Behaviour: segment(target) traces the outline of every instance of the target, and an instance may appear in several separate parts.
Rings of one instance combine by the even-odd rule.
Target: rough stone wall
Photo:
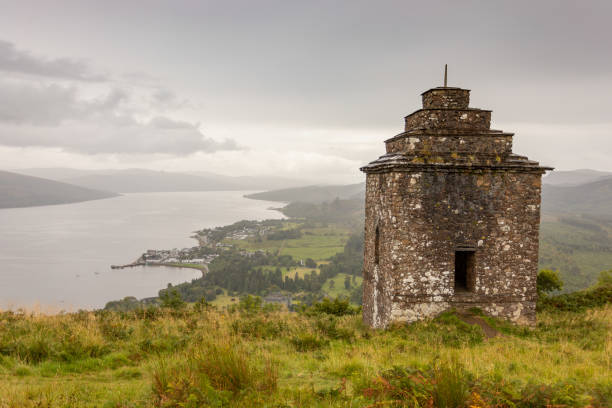
[[[489,129],[491,111],[468,108],[469,91],[457,88],[435,88],[423,93],[423,108],[405,118],[406,130],[402,133],[386,141],[386,154],[361,169],[366,173],[366,205],[363,315],[365,323],[373,327],[385,327],[393,321],[409,322],[433,316],[451,307],[462,308],[479,307],[488,314],[531,325],[535,322],[536,287],[540,209],[541,175],[549,169],[512,152],[512,134]],[[458,249],[465,250],[473,251],[473,269],[465,289],[455,290],[455,254]]]
[[[389,249],[393,244],[393,236],[390,232],[392,227],[391,221],[392,217],[390,210],[394,199],[391,195],[386,194],[392,187],[390,174],[372,174],[367,177],[366,186],[366,201],[365,210],[366,214],[364,252],[363,310],[363,318],[365,323],[372,327],[384,327],[388,324],[392,306],[394,278],[391,272],[393,265],[389,256]],[[378,251],[378,263],[376,257]],[[378,229],[378,240],[376,231]]]
[[[469,104],[469,97],[470,91],[465,89],[457,88],[447,88],[445,89],[432,89],[427,91],[422,94],[423,107],[426,109],[440,107],[446,108],[463,109],[467,108]]]
[[[535,320],[536,283],[538,252],[538,230],[540,210],[540,174],[502,171],[444,172],[397,172],[368,175],[366,189],[366,235],[364,273],[364,320],[373,327],[385,327],[392,321],[410,321],[433,316],[450,307],[468,308],[479,307],[490,314],[529,324]],[[475,247],[474,286],[471,292],[454,292],[454,255],[457,247]],[[375,229],[379,228],[379,265],[375,264]]]
[[[431,129],[448,128],[464,130],[488,130],[490,126],[491,112],[489,111],[474,109],[463,109],[459,110],[449,109],[422,109],[410,115],[405,117],[405,130],[418,129]]]
[[[407,154],[415,154],[423,156],[434,153],[465,154],[474,155],[475,157],[487,154],[501,157],[512,152],[512,134],[504,133],[499,133],[483,135],[465,134],[431,134],[421,133],[401,134],[393,138],[386,141],[386,149],[387,153],[400,152]]]

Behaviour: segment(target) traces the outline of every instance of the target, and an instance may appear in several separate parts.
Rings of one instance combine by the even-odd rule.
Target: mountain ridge
[[[119,195],[114,192],[95,190],[47,179],[4,171],[0,171],[0,208],[17,208],[46,205],[53,205],[64,204],[116,197]]]
[[[266,190],[301,186],[308,183],[307,181],[274,176],[229,176],[208,172],[169,172],[135,168],[129,169],[85,170],[65,168],[32,168],[28,169],[15,170],[14,172],[31,176],[49,179],[92,189],[112,191],[120,193],[153,192],[201,191],[238,190]]]
[[[542,178],[542,184],[560,186],[575,186],[592,182],[607,178],[612,178],[612,172],[603,171],[588,169],[576,169],[578,170],[562,171],[554,171],[550,172]]]
[[[365,192],[365,183],[356,183],[358,184],[324,186],[320,185],[313,185],[301,187],[275,190],[245,195],[246,198],[260,200],[286,202],[295,202],[320,203],[337,199],[343,200],[361,198]]]

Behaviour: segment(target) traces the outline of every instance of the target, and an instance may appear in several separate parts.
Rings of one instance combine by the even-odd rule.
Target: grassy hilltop
[[[363,200],[350,199],[319,203],[291,203],[282,210],[289,220],[247,221],[196,233],[202,246],[194,248],[190,258],[216,254],[202,278],[161,290],[159,298],[142,302],[132,298],[109,303],[108,310],[44,316],[15,312],[0,313],[0,407],[100,407],[111,408],[154,407],[429,407],[612,407],[612,271],[601,273],[595,286],[583,291],[549,297],[542,291],[538,311],[538,326],[531,328],[520,327],[482,315],[479,310],[459,314],[451,310],[432,320],[375,331],[363,326],[358,306],[361,281]],[[561,267],[561,277],[573,276],[569,291],[594,283],[601,264],[608,264],[610,222],[596,221],[593,216],[558,214],[542,221],[541,266]],[[262,302],[260,297],[279,292],[290,297],[295,311]],[[556,273],[548,270],[547,292],[560,288]]]
[[[488,326],[487,335],[479,325],[467,324],[451,311],[431,321],[397,326],[387,331],[374,331],[363,326],[358,311],[342,301],[318,303],[300,313],[292,313],[265,306],[255,298],[246,297],[230,310],[219,310],[202,302],[190,305],[169,301],[163,307],[127,312],[100,311],[48,316],[37,316],[7,312],[0,314],[0,407],[399,407],[606,407],[612,405],[612,307],[607,305],[580,312],[564,311],[551,307],[539,313],[537,328],[521,328],[473,313]]]

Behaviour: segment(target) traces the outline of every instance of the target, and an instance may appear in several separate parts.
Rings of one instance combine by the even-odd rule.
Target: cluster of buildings
[[[192,254],[197,247],[189,248],[165,250],[147,250],[142,256],[142,261],[146,264],[166,264],[173,263],[196,264],[208,264],[218,256],[217,254],[211,254],[195,258]]]

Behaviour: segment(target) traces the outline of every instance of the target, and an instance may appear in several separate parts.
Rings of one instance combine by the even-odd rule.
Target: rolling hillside
[[[606,178],[612,178],[612,172],[608,172],[586,169],[578,169],[580,170],[564,171],[556,171],[550,172],[542,178],[543,183],[546,184],[558,186],[575,186],[580,184],[584,184],[600,180]]]
[[[596,181],[582,184],[568,186],[564,185],[560,186],[543,184],[542,209],[544,213],[568,213],[595,216],[602,216],[612,218],[612,177],[607,178],[602,178]]]
[[[589,287],[596,281],[599,272],[612,269],[612,180],[611,173],[589,170],[563,171],[556,177],[551,177],[555,172],[544,177],[542,197],[542,221],[540,231],[540,254],[539,267],[559,270],[565,284],[564,291],[568,292]],[[336,213],[355,218],[355,223],[363,222],[363,205],[364,183],[344,186],[315,186],[273,191],[249,195],[249,198],[288,202],[292,202],[282,210],[284,214],[290,216],[306,213],[315,218],[321,210],[321,202],[329,202],[337,198],[346,200],[335,204],[340,209]],[[329,213],[330,208],[324,207],[324,214]]]
[[[362,198],[365,190],[365,183],[357,183],[359,184],[343,185],[319,186],[310,186],[277,190],[247,195],[245,197],[253,199],[272,201],[289,202],[320,203],[331,201],[338,199],[345,200],[347,199]]]
[[[116,193],[95,190],[50,180],[8,172],[0,171],[0,208],[25,207],[47,205],[62,204],[92,200],[114,197]]]
[[[128,169],[84,170],[65,168],[33,168],[29,169],[16,170],[15,172],[36,177],[41,177],[93,189],[112,191],[123,193],[150,192],[203,191],[236,190],[261,190],[293,187],[306,184],[308,182],[273,176],[246,176],[238,177],[222,175],[209,172],[201,172],[185,173],[147,170],[148,169]]]

